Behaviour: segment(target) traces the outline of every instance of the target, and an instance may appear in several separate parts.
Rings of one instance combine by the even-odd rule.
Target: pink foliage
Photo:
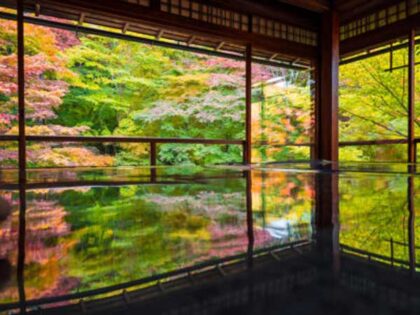
[[[240,95],[224,95],[216,91],[210,91],[204,95],[190,98],[188,102],[177,103],[165,101],[156,102],[153,106],[138,117],[146,122],[151,122],[178,117],[185,119],[195,120],[200,123],[214,123],[218,121],[223,121],[230,120],[236,122],[241,122],[243,119],[243,111],[244,103]]]
[[[245,80],[243,76],[233,74],[215,73],[210,75],[210,77],[208,81],[208,85],[212,88],[223,86],[231,87],[236,89],[237,88],[244,85],[245,84]]]
[[[2,130],[2,128],[6,127],[10,127],[13,121],[17,119],[16,115],[14,115],[6,113],[0,113],[0,133]]]
[[[42,54],[31,56],[25,56],[26,104],[28,111],[27,118],[37,120],[51,119],[56,117],[54,111],[62,102],[62,97],[67,93],[68,87],[66,82],[59,80],[50,80],[43,78],[47,72],[59,73],[63,71],[63,66],[58,63],[55,64]],[[16,64],[16,55],[0,56],[0,93],[10,97],[10,101],[6,102],[6,107],[12,108],[17,106],[17,87]]]
[[[252,69],[252,79],[253,83],[257,83],[262,81],[266,81],[275,77],[274,73],[273,75],[272,67],[262,65],[258,64],[253,64]]]
[[[211,58],[207,58],[204,63],[204,65],[208,68],[217,68],[229,70],[240,70],[244,71],[245,70],[244,63],[243,61],[238,61],[236,60],[219,57],[213,57]]]
[[[243,253],[247,251],[248,241],[247,228],[245,224],[241,225],[226,225],[214,224],[210,227],[211,239],[211,248],[208,253],[209,257],[222,257],[231,256],[239,253]],[[263,229],[254,229],[254,249],[269,244],[274,240],[268,232]]]
[[[80,41],[74,32],[63,30],[57,29],[53,29],[53,32],[55,36],[56,41],[56,45],[62,50],[65,49],[70,48],[79,44],[80,44]]]

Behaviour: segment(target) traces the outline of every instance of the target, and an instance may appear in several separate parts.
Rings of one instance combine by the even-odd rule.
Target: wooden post
[[[152,141],[150,143],[150,162],[151,170],[150,168],[151,181],[153,184],[156,180],[156,173],[157,157],[157,153],[156,142]]]
[[[408,118],[408,163],[415,163],[416,159],[415,136],[414,128],[415,110],[415,30],[411,28],[409,35],[409,40],[408,49],[409,47],[408,56]]]
[[[245,113],[245,128],[246,140],[244,156],[244,164],[251,164],[252,142],[251,135],[252,111],[251,112],[252,103],[252,48],[249,43],[246,48],[246,73],[245,96],[245,102],[246,106]]]
[[[317,121],[317,111],[318,113],[317,105],[319,102],[319,74],[318,76],[319,69],[319,65],[315,62],[311,62],[311,70],[310,74],[311,78],[311,84],[310,88],[311,98],[311,116],[312,124],[311,128],[310,145],[310,160],[317,160],[317,148],[316,144],[317,138],[317,129],[316,125]]]
[[[18,117],[19,143],[18,152],[19,174],[19,180],[22,184],[26,182],[26,149],[25,126],[25,84],[24,61],[24,0],[18,0],[17,5],[17,45],[18,50],[17,54],[18,94]]]
[[[320,61],[317,66],[317,88],[319,91],[316,98],[316,126],[315,157],[319,160],[327,160],[332,162],[335,169],[338,159],[338,81],[339,59],[339,21],[337,12],[331,10],[323,14],[322,23],[321,54]]]

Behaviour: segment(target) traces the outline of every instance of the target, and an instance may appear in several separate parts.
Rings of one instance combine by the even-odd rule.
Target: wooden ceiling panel
[[[326,0],[277,0],[277,1],[291,5],[305,9],[309,11],[312,11],[320,13],[327,11],[330,9],[330,1]]]
[[[340,17],[340,22],[345,23],[349,21],[357,18],[363,15],[366,15],[372,12],[377,11],[385,7],[392,5],[396,3],[401,2],[401,0],[368,0],[370,1],[362,0],[335,0],[335,7],[339,13]]]

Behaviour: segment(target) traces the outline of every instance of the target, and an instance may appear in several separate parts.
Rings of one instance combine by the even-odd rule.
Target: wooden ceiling
[[[311,11],[321,13],[330,9],[330,1],[326,0],[276,0],[276,1],[284,3]]]
[[[322,39],[320,29],[323,13],[333,9],[338,12],[342,29],[340,31],[342,56],[352,54],[384,44],[407,34],[407,28],[419,27],[420,4],[411,4],[419,0],[89,0],[24,0],[27,13],[35,13],[36,17],[26,17],[34,23],[44,23],[41,16],[49,16],[68,20],[72,27],[80,28],[85,24],[102,26],[124,35],[143,36],[141,40],[151,40],[168,42],[186,49],[199,49],[204,48],[215,53],[228,53],[243,58],[246,45],[252,44],[254,56],[267,63],[281,63],[289,66],[308,67],[320,56],[319,44]],[[14,7],[17,0],[0,0],[0,6]],[[404,12],[395,14],[389,10],[390,6],[401,8],[401,1],[404,5]],[[414,14],[409,12],[409,6],[417,6]],[[381,19],[379,11],[385,12],[385,20]],[[371,14],[375,13],[375,21],[371,22]],[[172,5],[174,10],[168,9]],[[376,26],[371,28],[372,22]]]
[[[314,12],[319,14],[329,10],[333,8],[337,10],[340,16],[340,21],[346,22],[355,18],[361,15],[367,14],[372,11],[382,8],[382,7],[391,5],[398,2],[398,0],[272,0],[271,3],[278,3],[285,4],[289,6],[299,8],[309,12]],[[262,2],[258,0],[253,1],[260,3]]]

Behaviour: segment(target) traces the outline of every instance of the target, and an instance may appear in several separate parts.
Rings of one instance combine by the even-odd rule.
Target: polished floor
[[[342,164],[339,172],[325,171],[305,163],[255,166],[251,169],[239,167],[219,167],[103,168],[29,170],[27,183],[19,185],[17,172],[13,170],[0,170],[0,311],[6,314],[23,312],[48,314],[105,313],[132,314],[417,314],[420,307],[419,265],[420,221],[416,217],[420,204],[416,191],[420,191],[420,178],[403,164]]]

